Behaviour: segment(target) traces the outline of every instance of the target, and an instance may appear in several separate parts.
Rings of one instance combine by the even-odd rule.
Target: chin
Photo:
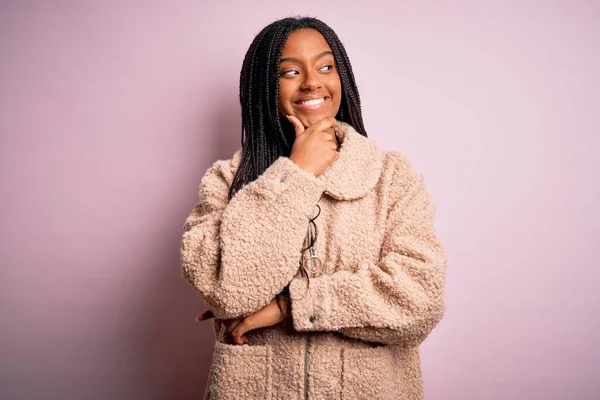
[[[303,124],[307,124],[309,125],[304,127],[306,127],[310,126],[323,119],[329,117],[335,117],[335,114],[327,113],[322,113],[316,114],[310,113],[312,114],[300,114],[299,118]]]

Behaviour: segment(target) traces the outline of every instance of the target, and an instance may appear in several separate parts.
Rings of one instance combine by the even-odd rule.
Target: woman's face
[[[284,47],[280,65],[279,98],[279,111],[283,116],[290,115],[296,116],[306,128],[326,117],[335,117],[340,107],[342,94],[341,83],[332,51],[326,40],[316,29],[299,29],[290,34]]]

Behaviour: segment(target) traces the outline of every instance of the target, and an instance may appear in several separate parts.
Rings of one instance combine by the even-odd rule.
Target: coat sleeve
[[[241,189],[228,202],[228,194],[232,173],[231,161],[220,160],[207,170],[200,183],[199,200],[185,221],[180,250],[182,276],[194,287],[216,317],[220,319],[238,318],[251,314],[268,304],[292,279],[297,270],[308,221],[324,189],[324,183],[312,174],[303,170],[288,158],[282,155],[264,173]]]
[[[311,277],[308,291],[306,280],[300,276],[294,277],[289,287],[294,328],[299,331],[338,331],[347,336],[368,341],[412,347],[420,344],[440,321],[445,311],[444,290],[446,259],[441,245],[434,231],[435,206],[426,189],[422,175],[415,173],[406,159],[400,155],[400,162],[395,171],[393,184],[396,194],[388,213],[380,258],[377,263],[365,261],[360,263],[354,271],[341,271],[318,277]]]

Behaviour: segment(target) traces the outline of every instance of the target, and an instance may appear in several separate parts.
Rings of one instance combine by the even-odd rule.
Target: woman
[[[230,159],[216,161],[201,179],[199,201],[185,222],[181,248],[182,273],[210,307],[199,319],[212,318],[216,339],[205,399],[416,399],[423,398],[419,346],[444,315],[445,254],[433,230],[434,204],[428,193],[422,176],[413,170],[408,160],[399,152],[383,152],[368,138],[363,123],[359,96],[348,57],[337,35],[323,22],[310,18],[288,18],[271,23],[257,35],[244,58],[240,82],[240,99],[242,110],[242,146]]]

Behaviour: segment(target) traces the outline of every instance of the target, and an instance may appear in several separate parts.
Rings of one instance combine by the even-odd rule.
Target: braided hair
[[[299,29],[314,29],[321,33],[332,49],[342,88],[342,95],[340,108],[335,118],[340,121],[349,123],[360,135],[367,136],[363,122],[359,93],[352,70],[351,64],[344,47],[337,35],[329,26],[315,17],[282,18],[266,26],[254,39],[245,56],[240,74],[239,95],[242,112],[242,149],[241,160],[228,195],[230,200],[244,185],[257,179],[278,157],[290,155],[293,143],[284,131],[278,105],[280,72],[279,65],[285,44],[290,33]]]

